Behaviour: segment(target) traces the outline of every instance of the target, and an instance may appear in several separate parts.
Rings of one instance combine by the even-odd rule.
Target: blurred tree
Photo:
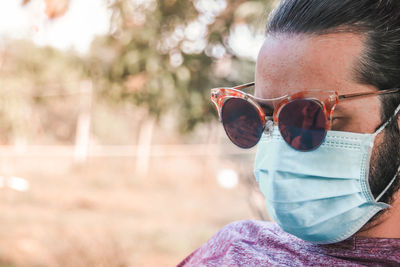
[[[15,40],[4,43],[0,50],[0,79],[1,83],[0,92],[0,144],[18,142],[17,138],[26,141],[37,138],[36,133],[44,133],[46,137],[61,143],[69,143],[73,142],[77,113],[77,104],[82,94],[80,90],[80,83],[88,77],[84,61],[79,57],[73,54],[59,51],[49,47],[37,47],[32,42],[19,40]]]
[[[41,94],[74,94],[78,89],[76,84],[90,76],[93,81],[97,100],[131,103],[142,107],[158,119],[167,114],[175,117],[182,131],[190,131],[200,122],[205,122],[215,117],[216,113],[209,99],[209,89],[213,87],[234,85],[253,80],[254,70],[254,59],[237,53],[232,46],[232,36],[236,29],[249,28],[253,35],[264,32],[266,15],[274,4],[276,0],[238,0],[234,1],[220,0],[107,0],[109,7],[112,12],[110,33],[94,40],[89,58],[79,58],[67,52],[62,52],[49,48],[36,48],[30,43],[11,44],[5,51],[8,62],[3,63],[3,87],[7,92],[7,98],[2,99],[8,103],[0,112],[0,116],[4,117],[0,126],[2,135],[9,136],[25,132],[28,126],[26,114],[33,114],[28,110],[24,111],[20,108],[42,110],[48,120],[42,118],[39,124],[41,129],[60,129],[54,139],[72,142],[76,111],[71,112],[74,105],[68,106],[69,100],[56,104]],[[67,11],[70,0],[45,0],[47,16],[51,19],[61,16]],[[251,50],[256,50],[247,39],[244,35],[242,45]],[[22,0],[23,5],[32,0]],[[72,101],[77,98],[66,97]],[[17,89],[10,93],[13,86]],[[5,142],[11,138],[4,137]]]
[[[255,33],[264,27],[265,17],[274,1],[266,1],[256,0],[250,1],[238,0],[234,1],[216,0],[116,0],[108,2],[112,11],[110,35],[99,38],[94,42],[91,52],[91,74],[97,87],[101,89],[101,95],[116,101],[130,101],[138,105],[146,107],[149,113],[159,118],[164,114],[171,113],[179,120],[180,129],[184,131],[192,130],[197,123],[209,120],[215,113],[209,99],[209,89],[218,86],[228,86],[253,80],[254,60],[237,56],[230,45],[230,37],[233,29],[239,25],[251,25],[250,29]]]

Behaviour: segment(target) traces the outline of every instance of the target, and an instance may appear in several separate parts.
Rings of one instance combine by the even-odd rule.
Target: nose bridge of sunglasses
[[[275,110],[284,100],[288,99],[288,96],[286,95],[278,98],[270,99],[263,99],[252,96],[251,97],[253,101],[257,103],[257,104],[264,112],[266,116],[271,117],[270,119],[272,119],[273,114]]]

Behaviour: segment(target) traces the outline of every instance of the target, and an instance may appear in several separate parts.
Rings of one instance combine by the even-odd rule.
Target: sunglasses
[[[230,88],[215,88],[211,90],[211,99],[217,109],[219,118],[222,123],[226,133],[230,140],[236,145],[241,148],[250,148],[256,145],[259,141],[263,132],[267,133],[272,131],[274,125],[277,125],[282,136],[286,143],[293,148],[300,151],[310,151],[319,147],[324,140],[327,133],[331,128],[333,111],[338,103],[344,100],[361,97],[389,94],[400,92],[400,88],[341,95],[334,91],[323,91],[315,90],[303,91],[271,99],[262,99],[239,90],[253,86],[254,82]]]

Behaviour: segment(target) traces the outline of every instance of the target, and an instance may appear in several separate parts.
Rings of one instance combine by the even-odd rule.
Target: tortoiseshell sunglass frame
[[[390,89],[357,93],[340,95],[335,91],[310,90],[302,91],[292,94],[270,99],[262,99],[242,91],[241,90],[254,86],[255,82],[251,82],[230,88],[217,88],[211,89],[211,100],[214,104],[217,110],[219,119],[224,124],[221,114],[224,103],[229,99],[234,98],[240,98],[245,100],[255,107],[258,113],[261,122],[264,128],[267,121],[271,119],[276,126],[278,122],[279,113],[284,105],[296,99],[307,99],[317,101],[323,109],[326,121],[325,130],[330,130],[332,119],[332,115],[335,108],[338,103],[345,100],[350,99],[396,93],[400,92],[400,88],[394,88]]]

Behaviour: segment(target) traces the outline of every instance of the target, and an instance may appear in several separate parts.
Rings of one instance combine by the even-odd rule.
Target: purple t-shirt
[[[400,239],[355,237],[352,237],[344,241],[338,243],[326,245],[319,245],[310,243],[302,240],[281,230],[276,224],[270,222],[256,221],[249,220],[232,223],[226,226],[202,246],[191,254],[178,265],[179,267],[186,266],[264,266],[400,266]]]

